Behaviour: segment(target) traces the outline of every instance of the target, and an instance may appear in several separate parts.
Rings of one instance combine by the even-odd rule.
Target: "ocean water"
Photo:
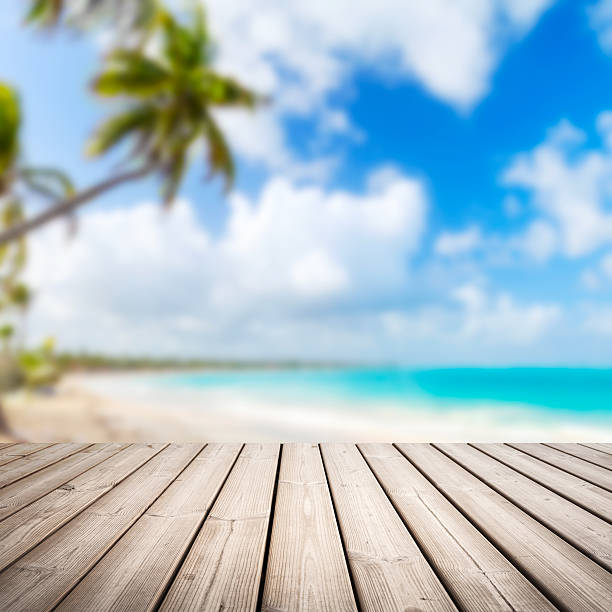
[[[562,368],[486,368],[409,369],[395,368],[248,370],[159,374],[149,376],[146,383],[166,391],[179,390],[205,393],[223,391],[263,401],[312,405],[331,404],[360,413],[371,411],[382,405],[391,406],[407,414],[417,406],[420,412],[430,413],[433,418],[449,413],[494,412],[504,415],[506,421],[518,415],[525,422],[551,423],[568,422],[612,429],[612,369]]]

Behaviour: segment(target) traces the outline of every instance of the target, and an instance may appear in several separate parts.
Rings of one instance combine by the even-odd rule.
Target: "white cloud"
[[[562,122],[556,129],[551,130],[546,141],[532,151],[518,155],[503,176],[503,181],[507,186],[524,188],[529,192],[532,202],[543,217],[530,231],[538,230],[534,236],[525,236],[526,244],[536,247],[535,254],[543,258],[550,256],[555,249],[570,257],[577,257],[589,254],[612,240],[612,213],[609,206],[612,196],[612,117],[609,113],[601,113],[596,123],[603,142],[602,149],[580,149],[579,144],[583,141],[582,133],[567,122]],[[555,232],[559,234],[558,247],[554,247],[557,240]]]
[[[503,293],[493,296],[488,296],[480,286],[467,284],[459,287],[453,291],[452,297],[464,307],[463,321],[458,330],[459,335],[489,343],[528,344],[543,335],[559,320],[561,313],[559,306],[552,304],[534,304],[523,306],[518,304],[508,295]]]
[[[601,269],[604,275],[610,280],[612,280],[612,253],[609,253],[602,258],[600,263]]]
[[[597,336],[612,336],[612,307],[604,306],[589,307],[583,326],[585,330]]]
[[[37,293],[29,324],[32,341],[46,334],[56,334],[63,348],[99,350],[111,353],[363,359],[390,359],[437,362],[509,358],[503,347],[522,349],[542,337],[556,321],[560,311],[555,305],[518,303],[508,295],[485,291],[483,281],[456,286],[463,274],[451,273],[445,280],[428,266],[419,269],[416,262],[425,229],[428,204],[422,183],[385,167],[371,176],[364,194],[297,186],[284,178],[271,179],[255,200],[238,194],[231,197],[229,221],[219,235],[211,235],[199,222],[193,205],[181,200],[169,214],[151,202],[113,210],[93,209],[82,214],[78,236],[67,241],[62,224],[52,226],[33,236],[27,278]],[[483,346],[489,353],[477,352]]]
[[[279,134],[283,118],[290,115],[320,115],[323,124],[330,124],[328,99],[331,93],[347,93],[353,72],[366,66],[383,77],[390,76],[414,80],[430,94],[461,110],[469,109],[487,93],[493,73],[508,46],[525,35],[554,0],[433,0],[398,4],[395,0],[335,0],[286,1],[262,0],[255,7],[250,0],[205,0],[213,35],[220,41],[218,66],[274,98],[273,108],[262,121],[265,125],[243,126],[243,121],[230,119],[226,125],[232,142],[238,150],[278,168],[278,159],[288,156],[288,147]],[[345,120],[336,114],[330,121],[347,134]]]
[[[587,8],[588,14],[591,25],[596,31],[599,43],[604,51],[612,54],[612,0],[601,0]]]
[[[519,236],[516,243],[520,250],[536,261],[546,261],[557,251],[558,245],[558,237],[557,232],[551,224],[545,221],[540,220],[536,220],[529,225],[523,235]]]
[[[612,252],[603,256],[596,267],[593,266],[585,269],[582,273],[580,279],[582,286],[591,291],[596,291],[601,289],[605,286],[610,286],[612,279]]]
[[[586,289],[590,291],[597,291],[601,286],[601,280],[599,275],[596,271],[591,268],[587,268],[581,273],[580,278],[580,284]]]
[[[314,250],[298,259],[291,269],[291,280],[293,286],[300,295],[316,297],[337,294],[346,289],[349,284],[349,278],[345,268],[328,255],[324,250]]]
[[[450,232],[443,232],[437,239],[434,245],[435,252],[441,255],[448,256],[452,256],[470,252],[482,245],[482,235],[479,227],[475,226],[470,226],[464,230],[456,233]]]
[[[220,236],[211,236],[198,221],[193,206],[180,200],[170,214],[149,202],[124,209],[90,211],[82,216],[77,238],[67,241],[61,225],[47,229],[33,237],[27,279],[38,290],[32,318],[34,334],[57,333],[64,346],[87,346],[114,352],[173,352],[184,349],[199,355],[228,348],[256,350],[258,337],[271,334],[290,354],[300,353],[298,344],[276,337],[304,327],[309,310],[336,315],[349,305],[350,309],[404,290],[409,278],[408,261],[418,247],[426,224],[427,198],[419,181],[400,175],[383,183],[375,181],[363,195],[298,186],[284,178],[271,179],[254,202],[242,195],[231,196],[228,225]],[[316,348],[316,335],[309,338]]]
[[[238,152],[244,159],[252,163],[265,162],[269,168],[276,172],[282,172],[285,176],[296,179],[307,179],[317,182],[324,182],[338,164],[339,159],[333,156],[324,156],[308,161],[299,158],[290,150],[282,124],[277,113],[270,109],[261,109],[254,112],[249,112],[233,109],[215,110],[215,115],[222,129],[227,136],[234,150]]]
[[[510,357],[523,362],[530,360],[530,355],[524,354],[524,347],[538,342],[546,334],[551,332],[561,319],[562,311],[558,305],[541,303],[529,304],[520,304],[505,293],[487,293],[480,284],[467,283],[451,290],[450,297],[453,304],[428,306],[413,312],[396,309],[382,313],[381,321],[385,331],[399,343],[407,343],[418,346],[423,356],[437,355],[438,361],[471,359],[482,364],[485,355],[491,355],[493,361],[502,363]]]

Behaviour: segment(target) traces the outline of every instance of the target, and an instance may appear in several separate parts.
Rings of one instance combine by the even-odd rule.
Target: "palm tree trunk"
[[[142,178],[152,170],[151,166],[144,167],[114,176],[70,197],[60,201],[31,218],[0,232],[0,246],[19,238],[25,234],[47,223],[52,220],[70,213],[82,205],[105,192],[123,183]]]

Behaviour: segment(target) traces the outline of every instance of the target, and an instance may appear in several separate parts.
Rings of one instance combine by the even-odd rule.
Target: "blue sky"
[[[211,28],[219,43],[218,67],[273,97],[273,104],[255,113],[219,115],[238,159],[237,187],[227,198],[218,183],[206,183],[198,154],[172,213],[159,212],[156,181],[150,180],[115,191],[81,212],[78,235],[68,242],[61,222],[33,237],[28,277],[38,293],[30,322],[32,338],[54,333],[63,347],[115,352],[260,357],[323,358],[434,364],[583,363],[609,365],[612,357],[612,118],[612,50],[612,1],[580,2],[545,0],[435,1],[398,8],[398,2],[277,2],[262,0],[253,16],[247,2],[206,2]],[[40,35],[19,26],[18,3],[6,3],[0,22],[0,77],[20,88],[25,115],[23,156],[30,162],[60,165],[84,187],[111,172],[121,158],[93,162],[82,157],[86,138],[108,110],[85,89],[102,53],[101,36]]]

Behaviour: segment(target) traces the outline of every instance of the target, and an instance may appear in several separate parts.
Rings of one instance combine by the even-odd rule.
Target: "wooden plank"
[[[257,603],[280,447],[277,443],[245,445],[202,528],[161,605],[161,610],[255,610]]]
[[[206,447],[146,512],[140,518],[68,596],[60,605],[58,610],[122,610],[131,612],[156,609],[189,546],[195,537],[212,503],[225,480],[241,448],[242,444],[211,444]]]
[[[65,444],[56,444],[49,447],[24,456],[17,459],[0,467],[0,488],[6,486],[78,452],[92,445],[91,444],[71,443]]]
[[[580,550],[612,572],[612,525],[537,483],[481,451],[466,444],[436,444],[435,446],[492,488]],[[538,461],[518,451],[499,444],[502,448],[498,453],[510,456],[510,461],[513,461],[512,454],[521,455],[515,462],[520,464],[524,459]],[[498,450],[498,446],[489,447]],[[546,469],[553,469],[543,464]],[[533,473],[537,469],[532,467]]]
[[[398,444],[398,448],[466,516],[556,605],[565,610],[595,610],[603,612],[609,610],[612,599],[612,582],[610,573],[482,482],[441,452],[427,444]]]
[[[0,466],[4,465],[15,460],[26,456],[53,445],[50,443],[9,443],[0,450]]]
[[[357,611],[349,575],[318,445],[314,444],[284,444],[282,455],[263,598],[262,610],[271,612],[280,610],[291,612],[310,610]]]
[[[546,446],[556,449],[589,462],[612,470],[612,455],[591,448],[577,443],[545,443]]]
[[[0,610],[48,610],[56,606],[95,564],[146,510],[169,485],[201,449],[203,445],[187,444],[173,444],[162,451],[129,477],[13,564],[0,573]]]
[[[5,487],[0,490],[0,520],[4,519],[13,514],[23,507],[45,495],[126,447],[128,444],[119,444],[104,443],[93,445],[15,482]]]
[[[134,444],[113,456],[19,511],[0,523],[0,570],[11,564],[53,533],[131,474],[167,446],[166,444]]]
[[[359,449],[421,548],[460,608],[476,612],[552,610],[557,610],[423,475],[391,444],[359,444]]]
[[[534,481],[566,498],[575,504],[609,522],[612,522],[612,492],[595,485],[541,460],[532,454],[541,454],[547,456],[548,452],[562,455],[573,461],[571,457],[560,452],[540,445],[533,445],[546,449],[542,452],[539,448],[531,449],[530,455],[523,449],[525,445],[487,444],[473,444],[474,447]],[[608,486],[612,485],[612,472],[596,466],[582,462],[588,468],[598,469],[609,474]]]
[[[610,454],[612,454],[612,443],[580,443],[581,445]]]
[[[352,575],[361,609],[366,610],[402,611],[407,610],[456,610],[454,604],[424,557],[354,444],[323,444],[321,448],[328,479]]]
[[[595,489],[600,493],[602,488],[608,491],[607,500],[612,503],[612,498],[609,494],[612,490],[612,471],[567,454],[559,450],[540,444],[526,444],[512,443],[508,445],[539,460],[548,464],[548,472],[555,477],[550,476],[549,484],[542,483],[564,495],[565,484],[573,490],[573,486],[579,486],[583,481],[596,485]],[[576,502],[583,506],[590,503],[588,496],[583,498],[584,503]],[[553,481],[559,484],[559,490],[553,485]],[[572,476],[563,476],[564,471]],[[610,521],[611,511],[606,519]],[[612,506],[608,507],[612,510]]]

